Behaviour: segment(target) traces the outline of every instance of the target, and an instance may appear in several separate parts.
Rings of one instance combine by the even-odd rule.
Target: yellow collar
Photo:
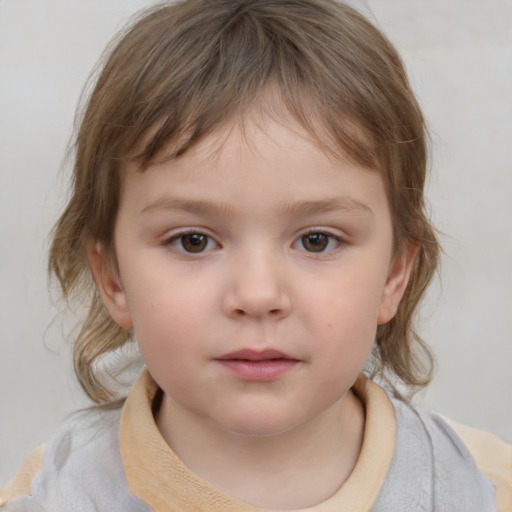
[[[138,378],[123,408],[119,430],[120,447],[129,489],[156,511],[166,510],[228,512],[257,512],[259,509],[226,495],[195,475],[185,466],[168,445],[159,432],[152,413],[152,403],[158,388],[146,368]],[[334,495],[319,505],[304,510],[311,512],[332,512],[342,510],[348,512],[364,512],[370,510],[380,490],[392,460],[395,442],[396,424],[393,407],[384,391],[376,384],[360,375],[353,389],[364,405],[366,417],[363,444],[357,463],[349,477]]]

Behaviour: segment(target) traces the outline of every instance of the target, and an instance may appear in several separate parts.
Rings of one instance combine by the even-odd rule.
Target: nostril
[[[234,314],[239,317],[252,316],[263,316],[267,315],[272,317],[281,316],[283,313],[282,309],[278,308],[273,309],[269,310],[265,313],[258,314],[256,313],[250,313],[240,308],[238,308],[234,310]]]
[[[238,282],[239,286],[235,287],[227,293],[223,301],[223,309],[224,313],[235,318],[245,318],[250,317],[261,318],[265,317],[274,319],[278,319],[287,315],[291,306],[290,301],[286,293],[282,293],[277,287],[248,286],[242,287]]]

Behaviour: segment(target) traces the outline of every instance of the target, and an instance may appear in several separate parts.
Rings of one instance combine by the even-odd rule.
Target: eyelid
[[[319,226],[315,226],[302,231],[295,238],[292,247],[301,251],[309,255],[318,257],[322,255],[326,256],[334,253],[348,244],[347,237],[343,233],[336,229]],[[296,245],[306,236],[311,234],[323,234],[336,241],[336,247],[327,250],[319,251],[309,251],[305,248],[299,249]]]
[[[174,230],[166,235],[162,243],[162,245],[175,250],[182,254],[198,256],[209,252],[220,247],[220,243],[216,239],[206,228],[187,227]],[[192,234],[204,235],[209,241],[213,242],[216,246],[195,253],[191,251],[187,251],[176,246],[173,244],[183,237]]]
[[[332,228],[328,228],[323,226],[314,226],[303,230],[299,232],[296,238],[297,240],[304,236],[310,234],[321,233],[329,236],[341,242],[347,242],[348,236],[339,229]]]

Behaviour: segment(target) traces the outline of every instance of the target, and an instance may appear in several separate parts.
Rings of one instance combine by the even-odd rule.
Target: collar
[[[159,388],[146,368],[137,380],[123,407],[119,430],[120,449],[130,491],[155,510],[164,510],[228,512],[256,512],[261,510],[224,494],[191,472],[175,454],[160,434],[152,413],[152,402]],[[370,510],[381,488],[391,463],[395,445],[396,421],[392,404],[384,391],[376,384],[361,374],[352,388],[365,407],[365,428],[361,452],[352,473],[336,493],[324,502],[304,510],[310,512],[332,512],[342,510],[349,512],[365,512]]]

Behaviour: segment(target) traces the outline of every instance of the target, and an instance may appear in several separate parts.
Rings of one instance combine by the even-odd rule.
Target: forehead
[[[241,137],[239,142],[251,146],[255,130],[259,129],[265,131],[269,125],[275,124],[286,128],[318,147],[321,151],[335,159],[349,159],[369,169],[379,169],[380,165],[376,157],[375,144],[373,138],[362,122],[342,112],[335,113],[325,110],[310,94],[297,90],[293,100],[285,96],[277,85],[267,85],[257,96],[252,103],[239,105],[235,110],[228,112],[211,125],[202,126],[200,115],[196,113],[195,117],[183,120],[173,136],[162,140],[162,134],[165,130],[166,116],[146,131],[135,146],[137,148],[135,158],[142,169],[167,159],[179,158],[190,152],[196,156],[198,147],[202,153],[210,153],[208,157],[218,152],[223,146],[229,134],[236,132]]]
[[[310,204],[310,211],[316,210],[312,203],[322,204],[324,209],[334,205],[357,211],[387,208],[384,186],[380,174],[361,166],[340,149],[335,153],[330,151],[290,116],[276,120],[258,110],[242,118],[238,117],[222,125],[178,158],[167,158],[164,152],[160,158],[143,170],[134,161],[124,168],[122,183],[121,207],[128,200],[137,211],[157,210],[159,206],[187,204],[192,209],[191,205],[210,204],[218,203],[235,210],[241,206],[253,205],[253,209],[293,209],[295,203]],[[169,152],[173,151],[172,143]]]

